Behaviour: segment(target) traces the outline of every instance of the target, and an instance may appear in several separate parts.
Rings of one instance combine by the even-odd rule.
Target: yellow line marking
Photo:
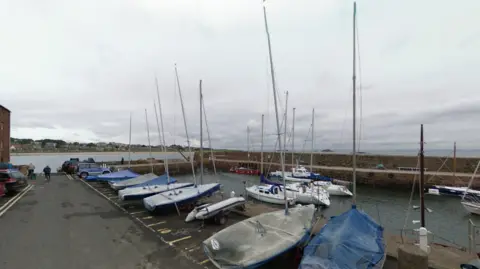
[[[144,220],[154,218],[151,216],[148,216],[146,217],[141,218]]]
[[[148,212],[146,211],[137,211],[139,212],[134,212],[130,213],[131,215],[143,213]]]
[[[186,236],[182,238],[181,238],[168,242],[167,243],[171,245],[180,241],[187,240],[185,239],[189,239],[192,237],[190,236]]]
[[[211,260],[208,259],[204,260],[198,263],[201,265],[202,265],[210,261]]]
[[[163,234],[169,233],[172,231],[169,229],[165,229],[162,231],[159,232]]]
[[[147,227],[151,227],[157,225],[163,224],[167,222],[166,221],[162,221],[160,222],[159,222],[147,225]]]
[[[170,230],[167,228],[162,228],[157,230],[159,232],[161,232],[166,230]]]

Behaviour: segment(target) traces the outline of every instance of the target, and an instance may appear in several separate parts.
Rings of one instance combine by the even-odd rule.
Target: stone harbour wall
[[[415,156],[376,155],[367,155],[359,154],[357,157],[357,168],[375,168],[378,164],[382,164],[387,169],[397,170],[400,167],[417,167],[419,157]],[[352,156],[346,154],[324,153],[314,153],[313,165],[351,167],[352,165]],[[453,158],[449,157],[442,168],[442,164],[447,158],[443,157],[425,156],[425,167],[430,171],[452,172],[454,167]],[[260,152],[252,152],[249,159],[248,152],[236,151],[229,151],[221,152],[217,151],[215,154],[216,159],[243,160],[260,161]],[[480,158],[472,158],[456,157],[456,167],[455,172],[466,173],[473,173],[476,165]],[[279,153],[264,152],[264,162],[280,163]],[[302,164],[306,165],[310,165],[310,153],[305,154],[295,154],[293,158],[300,159]],[[291,163],[292,158],[292,154],[287,152],[286,155],[286,164]],[[209,153],[205,151],[205,158],[208,159]]]

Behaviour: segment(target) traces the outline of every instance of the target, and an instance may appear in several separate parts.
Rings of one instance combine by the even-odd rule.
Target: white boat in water
[[[134,178],[121,181],[113,181],[109,182],[110,187],[116,190],[119,190],[127,187],[136,185],[144,183],[149,181],[158,177],[158,176],[152,173],[147,173],[149,174],[142,175]]]
[[[263,214],[244,220],[226,228],[207,239],[202,243],[204,251],[212,263],[219,268],[256,268],[264,264],[273,257],[285,252],[308,240],[310,232],[312,228],[312,220],[315,209],[314,205],[308,205],[306,206],[298,205],[290,209],[287,216],[283,210]]]
[[[354,195],[352,193],[346,186],[333,184],[331,182],[321,181],[316,181],[312,183],[316,186],[324,188],[330,195],[339,196],[350,196]]]
[[[226,199],[214,204],[207,204],[196,207],[186,216],[185,222],[189,222],[196,219],[200,220],[204,220],[212,217],[220,213],[242,205],[246,202],[245,198],[241,197],[232,197],[227,199]]]
[[[287,192],[287,196],[295,199],[297,203],[310,204],[321,205],[326,206],[330,206],[329,193],[324,189],[320,187],[314,187],[316,186],[311,187],[301,183],[294,183],[290,184],[287,184],[286,187]]]
[[[479,161],[469,181],[469,183],[467,187],[463,192],[461,204],[469,213],[473,214],[480,215],[480,198],[476,195],[469,192],[474,190],[470,190],[476,175],[480,166],[480,161]]]
[[[264,186],[262,185],[255,185],[250,187],[246,188],[247,194],[251,197],[264,202],[275,204],[285,204],[285,197],[279,186],[269,185]],[[295,205],[295,199],[287,196],[287,203],[290,205]]]
[[[154,211],[161,208],[173,206],[177,206],[194,202],[198,199],[205,196],[209,196],[220,189],[220,183],[211,183],[195,186],[182,188],[177,190],[173,190],[162,192],[152,196],[147,197],[143,199],[143,203],[145,207],[148,211]]]
[[[462,201],[461,203],[462,205],[468,212],[473,214],[480,215],[480,204],[479,202],[467,201]]]
[[[158,185],[158,184],[154,185],[150,185],[134,187],[125,188],[119,191],[118,196],[120,200],[131,200],[140,199],[160,193],[168,191],[175,190],[187,187],[190,187],[194,185],[193,183],[172,183],[167,185],[165,184]]]

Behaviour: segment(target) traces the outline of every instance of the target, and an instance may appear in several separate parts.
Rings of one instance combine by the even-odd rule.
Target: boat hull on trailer
[[[189,222],[196,219],[203,220],[208,219],[218,214],[218,213],[227,211],[231,209],[245,204],[246,200],[242,197],[233,197],[226,199],[214,204],[208,204],[198,207],[197,207],[188,214],[184,222]]]
[[[205,253],[212,263],[218,268],[246,268],[251,269],[260,267],[274,258],[307,241],[312,227],[312,221],[315,210],[314,204],[305,206],[298,205],[288,210],[289,214],[286,216],[284,210],[266,213],[253,217],[237,223],[222,230],[205,240],[202,244]]]
[[[152,173],[147,174],[143,175],[137,177],[125,180],[119,181],[109,181],[109,184],[112,189],[116,190],[120,190],[130,186],[132,186],[143,183],[149,181],[158,177],[158,176]]]
[[[176,190],[168,191],[156,194],[143,199],[143,203],[146,209],[152,212],[160,209],[169,207],[178,206],[195,202],[198,199],[202,197],[211,195],[220,189],[220,184],[216,183],[212,183],[210,184],[206,184],[195,186],[183,188]]]
[[[120,200],[136,200],[141,199],[164,192],[171,190],[182,189],[180,188],[190,187],[194,185],[193,183],[172,183],[167,185],[150,185],[134,187],[131,187],[123,189],[118,192],[118,196]]]

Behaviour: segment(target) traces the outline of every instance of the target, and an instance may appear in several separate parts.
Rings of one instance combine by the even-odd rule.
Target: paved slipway
[[[23,269],[27,268],[48,269],[150,269],[159,268],[166,269],[203,268],[184,257],[181,253],[157,239],[153,233],[141,227],[128,216],[91,190],[81,182],[69,180],[64,176],[54,176],[50,183],[44,183],[42,179],[36,182],[34,188],[30,191],[0,218],[0,269]]]

